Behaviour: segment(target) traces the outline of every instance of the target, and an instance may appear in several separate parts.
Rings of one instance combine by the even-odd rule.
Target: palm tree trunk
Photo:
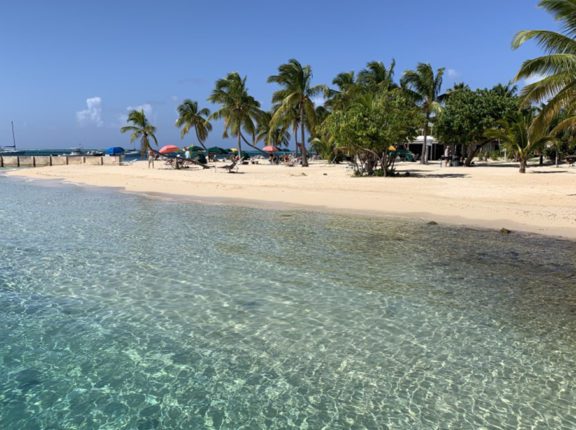
[[[239,159],[240,161],[242,158],[241,141],[241,134],[239,131],[238,138],[237,146]]]
[[[555,154],[555,165],[558,169],[559,165],[559,153],[558,149],[556,149]]]
[[[520,158],[520,164],[519,173],[523,173],[522,174],[526,173],[527,161],[526,159],[522,158]]]
[[[302,155],[302,167],[307,167],[309,166],[308,161],[308,156],[306,147],[305,142],[305,128],[303,115],[303,111],[302,109],[301,126],[301,135]]]
[[[427,164],[428,162],[428,150],[427,143],[428,131],[429,115],[430,114],[426,113],[426,122],[424,128],[424,132],[423,153],[421,159],[421,164]]]
[[[300,152],[299,150],[298,137],[297,139],[298,133],[298,126],[299,125],[295,124],[293,129],[293,133],[295,142],[295,156],[298,156]]]

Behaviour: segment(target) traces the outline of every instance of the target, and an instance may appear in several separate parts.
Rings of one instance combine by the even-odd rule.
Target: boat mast
[[[13,121],[11,121],[12,135],[13,139],[13,143],[12,147],[15,148],[16,148],[15,138],[14,125]]]

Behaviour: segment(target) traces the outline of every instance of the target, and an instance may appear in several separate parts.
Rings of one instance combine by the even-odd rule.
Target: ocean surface
[[[576,429],[576,243],[548,238],[426,224],[421,222],[193,203],[125,194],[113,191],[16,180],[0,176],[0,429]]]

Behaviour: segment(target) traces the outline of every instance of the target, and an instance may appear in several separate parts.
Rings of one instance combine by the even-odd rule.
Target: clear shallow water
[[[573,242],[427,225],[421,223],[290,211],[276,211],[164,201],[104,191],[23,183],[0,177],[0,429],[257,429],[307,428],[312,429],[576,428],[576,391],[573,381],[576,359],[576,247]]]

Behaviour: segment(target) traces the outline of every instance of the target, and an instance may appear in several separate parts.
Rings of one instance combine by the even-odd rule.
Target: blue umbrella
[[[124,148],[120,147],[110,147],[105,149],[105,154],[112,155],[119,155],[124,153],[125,152]]]

